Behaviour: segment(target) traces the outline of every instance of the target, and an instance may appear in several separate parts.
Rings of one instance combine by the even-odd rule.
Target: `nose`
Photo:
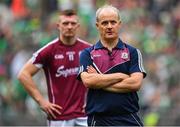
[[[112,28],[112,24],[109,22],[107,26],[107,28]]]
[[[70,29],[71,27],[72,29],[72,24],[70,22],[67,27]]]

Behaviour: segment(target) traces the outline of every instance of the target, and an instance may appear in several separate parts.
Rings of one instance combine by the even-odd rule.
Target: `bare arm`
[[[38,104],[39,104],[43,111],[45,111],[49,116],[50,117],[56,118],[56,117],[53,112],[55,112],[59,114],[62,114],[59,112],[59,108],[60,110],[61,108],[59,105],[53,104],[48,101],[44,99],[42,95],[36,86],[35,82],[34,82],[32,77],[39,71],[39,68],[38,68],[29,61],[28,61],[21,70],[18,75],[18,78],[26,90]]]
[[[105,90],[113,92],[122,93],[134,91],[138,91],[140,88],[142,84],[143,76],[144,75],[140,72],[136,72],[136,73],[131,74],[129,78],[127,78],[120,82],[116,83],[113,85],[109,86],[103,89]]]
[[[81,74],[81,78],[83,82],[83,83],[86,87],[91,88],[97,89],[104,88],[118,82],[122,81],[124,79],[129,77],[128,75],[121,73],[105,74],[98,74],[95,69],[91,66],[88,68],[88,72],[82,72]]]
[[[139,90],[141,86],[143,78],[143,74],[141,72],[137,72],[132,74],[129,76],[125,74],[121,73],[120,73],[122,77],[121,76],[121,80],[120,80],[115,83],[110,82],[112,83],[111,84],[106,86],[107,87],[103,87],[103,89],[111,92],[124,93],[128,92],[135,91]],[[88,73],[93,74],[97,74],[97,71],[91,66],[87,68]],[[105,81],[105,85],[107,83],[108,85],[108,82]],[[106,75],[108,74],[103,74]],[[109,80],[111,80],[110,78]]]

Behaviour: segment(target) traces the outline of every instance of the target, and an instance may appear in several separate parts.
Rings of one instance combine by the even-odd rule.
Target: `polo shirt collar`
[[[102,44],[100,40],[95,44],[94,49],[100,49],[105,48]],[[119,38],[118,42],[115,48],[120,49],[124,48],[123,47],[123,43],[121,39]]]

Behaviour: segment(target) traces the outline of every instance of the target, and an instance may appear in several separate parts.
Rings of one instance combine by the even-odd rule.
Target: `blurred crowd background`
[[[78,34],[83,39],[93,44],[98,40],[98,34],[95,25],[95,12],[97,8],[104,4],[111,4],[118,8],[119,8],[122,21],[122,27],[120,33],[122,40],[140,49],[142,53],[144,61],[144,65],[148,75],[144,81],[142,89],[138,93],[139,95],[141,108],[140,113],[145,125],[153,126],[168,125],[176,126],[180,124],[180,52],[180,0],[0,0],[0,125],[46,125],[46,116],[28,94],[24,90],[17,79],[17,74],[25,62],[31,57],[32,53],[46,44],[52,39],[58,36],[58,32],[56,28],[56,23],[59,10],[70,8],[75,8],[78,12],[81,18],[81,27]],[[46,82],[41,72],[33,79],[35,79],[41,92],[47,97],[46,90]]]

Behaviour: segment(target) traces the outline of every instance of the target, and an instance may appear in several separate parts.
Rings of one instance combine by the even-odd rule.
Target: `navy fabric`
[[[112,116],[108,116],[96,115],[92,115],[88,116],[88,126],[143,126],[143,124],[140,119],[136,113],[133,113],[129,114],[120,115]]]
[[[142,58],[141,54],[139,50],[123,42],[119,39],[119,41],[116,47],[112,49],[112,52],[109,52],[107,48],[103,47],[102,43],[99,41],[93,46],[82,51],[80,55],[80,67],[79,72],[78,79],[81,80],[80,76],[81,72],[86,71],[87,71],[87,66],[91,65],[96,69],[98,73],[102,73],[107,74],[119,72],[124,73],[129,75],[136,72],[142,72],[146,77],[146,73],[143,67]],[[115,115],[119,116],[123,114],[128,114],[138,112],[139,108],[138,101],[138,97],[137,92],[121,93],[114,93],[106,91],[102,89],[90,89],[88,90],[87,99],[86,111],[88,115],[88,116],[95,115],[107,116],[111,115],[115,116]]]

